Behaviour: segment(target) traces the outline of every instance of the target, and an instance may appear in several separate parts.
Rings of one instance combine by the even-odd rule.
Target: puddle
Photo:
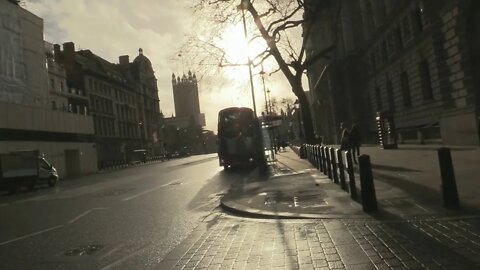
[[[89,244],[91,245],[82,246],[73,248],[66,251],[64,253],[65,256],[70,256],[70,257],[74,256],[78,256],[91,255],[96,252],[102,249],[103,247],[103,245],[95,244]]]

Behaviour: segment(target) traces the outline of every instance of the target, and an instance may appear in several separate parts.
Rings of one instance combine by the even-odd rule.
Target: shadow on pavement
[[[382,170],[398,172],[419,172],[421,171],[402,167],[394,166],[382,165],[376,164],[371,163],[372,169]]]

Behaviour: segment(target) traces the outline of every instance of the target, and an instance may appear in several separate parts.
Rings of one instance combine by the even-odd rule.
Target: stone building
[[[83,174],[97,171],[97,158],[93,140],[93,121],[89,115],[71,113],[71,111],[60,109],[52,110],[52,104],[68,104],[68,98],[61,96],[62,90],[67,91],[63,67],[52,62],[52,52],[43,40],[43,20],[19,6],[13,1],[0,1],[0,148],[0,153],[22,150],[39,150],[58,170],[60,177],[73,177]],[[52,78],[56,83],[47,85]]]
[[[127,55],[119,57],[119,64],[113,64],[88,50],[75,51],[75,45],[71,42],[63,43],[63,51],[58,44],[54,45],[55,60],[65,65],[67,73],[67,86],[85,94],[88,99],[86,111],[93,116],[95,131],[95,143],[97,148],[99,167],[113,163],[125,162],[132,151],[136,149],[146,149],[148,155],[154,156],[163,154],[163,144],[160,129],[163,117],[160,112],[156,79],[150,61],[143,55],[143,51],[139,49],[139,54],[131,64]],[[78,105],[74,104],[73,109],[82,108],[83,104]]]
[[[312,32],[307,41],[308,58],[330,46],[334,46],[334,51],[308,70],[309,85],[313,96],[312,108],[318,133],[323,135],[327,143],[338,143],[340,122],[358,123],[366,141],[376,141],[376,128],[375,117],[377,112],[389,111],[393,116],[399,143],[436,143],[466,145],[478,145],[480,141],[479,128],[480,99],[478,74],[480,70],[478,63],[480,53],[479,22],[480,2],[467,0],[442,0],[432,1],[410,0],[362,0],[358,1],[341,1],[340,17],[336,16],[340,1],[326,1],[312,28]],[[309,28],[304,24],[304,33]]]
[[[200,126],[205,126],[205,116],[200,112],[199,97],[197,80],[196,75],[189,71],[187,75],[183,74],[182,78],[179,77],[175,78],[175,74],[172,74],[172,83],[174,100],[175,110],[175,117],[189,117],[193,119],[195,125]]]
[[[45,67],[45,57],[43,43],[43,20],[33,14],[10,1],[0,1],[0,81],[0,101],[8,102],[30,106],[36,106],[41,107],[45,105],[46,100],[48,93],[46,88],[47,74]]]
[[[139,54],[130,64],[128,55],[119,57],[119,66],[130,80],[134,83],[134,89],[136,96],[136,107],[139,118],[140,132],[144,147],[148,149],[150,154],[155,156],[163,154],[163,140],[161,127],[164,125],[163,120],[163,115],[160,110],[157,82],[151,62],[143,53],[143,51],[140,47]]]
[[[175,116],[165,118],[165,126],[164,131],[166,142],[166,147],[169,152],[175,152],[193,154],[198,154],[207,152],[209,148],[205,145],[206,131],[202,130],[205,125],[205,115],[200,112],[200,107],[197,78],[195,74],[189,71],[187,75],[183,74],[181,78],[172,73],[172,82],[175,111]]]

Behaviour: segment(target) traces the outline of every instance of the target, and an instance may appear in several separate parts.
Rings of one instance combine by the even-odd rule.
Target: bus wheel
[[[48,186],[50,187],[54,187],[57,183],[58,181],[56,177],[50,177],[48,180]]]

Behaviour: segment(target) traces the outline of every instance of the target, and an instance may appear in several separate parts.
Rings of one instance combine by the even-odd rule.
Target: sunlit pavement
[[[441,200],[430,199],[424,200],[415,196],[409,197],[407,191],[398,185],[389,185],[385,179],[376,181],[379,209],[378,213],[351,216],[347,214],[330,218],[304,219],[260,218],[264,207],[259,205],[253,213],[256,218],[244,218],[228,214],[222,214],[202,225],[183,243],[173,250],[157,268],[162,269],[478,269],[480,265],[480,216],[474,208],[455,210],[447,210],[441,207]],[[298,171],[316,173],[307,162],[294,157],[292,152],[288,151],[277,156],[279,168],[274,170],[276,174]],[[238,191],[239,187],[234,184],[231,190]],[[250,194],[254,198],[259,194],[254,192]],[[410,176],[407,180],[418,181]],[[272,186],[277,182],[271,181]],[[302,212],[295,210],[291,212]],[[272,187],[271,192],[276,188]]]

